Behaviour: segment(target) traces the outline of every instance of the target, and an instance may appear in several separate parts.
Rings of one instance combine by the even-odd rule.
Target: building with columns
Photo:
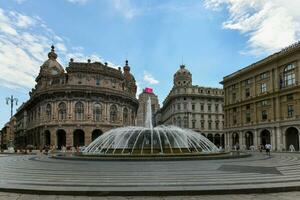
[[[157,124],[175,125],[184,128],[191,129],[200,133],[205,136],[215,144],[219,146],[224,146],[223,122],[224,118],[223,111],[223,90],[218,88],[202,87],[203,86],[192,85],[192,74],[187,70],[185,66],[181,65],[177,72],[174,74],[173,83],[173,87],[164,101],[161,109],[155,114],[155,120]]]
[[[15,146],[22,149],[28,145],[32,145],[39,149],[47,145],[53,145],[60,149],[63,146],[82,146],[87,145],[104,132],[110,129],[127,125],[135,125],[138,106],[138,102],[136,98],[136,84],[134,76],[130,72],[130,68],[127,60],[122,70],[109,67],[107,63],[93,62],[89,60],[85,63],[81,62],[75,62],[72,58],[65,70],[57,60],[57,55],[52,45],[52,50],[48,55],[48,59],[44,62],[36,79],[36,84],[30,93],[30,99],[19,107],[15,116],[16,120],[15,131]]]
[[[225,142],[231,147],[238,143],[241,146],[248,148],[252,145],[256,146],[263,144],[270,143],[273,150],[288,150],[291,144],[299,151],[300,111],[300,43],[297,43],[259,61],[233,73],[225,77],[221,83],[224,85],[225,97],[225,124],[224,129],[225,135]]]
[[[145,126],[146,115],[147,111],[147,102],[150,97],[151,103],[152,115],[154,115],[160,107],[157,95],[155,95],[152,88],[145,88],[142,93],[140,93],[138,98],[139,104],[139,106],[137,114],[137,126]],[[153,120],[152,120],[153,122],[155,121]],[[154,124],[155,126],[155,123]]]

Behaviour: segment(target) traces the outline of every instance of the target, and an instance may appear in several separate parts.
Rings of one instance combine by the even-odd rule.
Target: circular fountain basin
[[[76,156],[90,158],[101,157],[101,159],[136,159],[171,158],[169,157],[181,159],[183,158],[216,157],[223,157],[229,153],[222,152],[209,140],[201,134],[188,129],[184,129],[174,126],[159,126],[154,128],[138,127],[125,127],[113,129],[100,136],[87,147],[81,154],[77,154]]]

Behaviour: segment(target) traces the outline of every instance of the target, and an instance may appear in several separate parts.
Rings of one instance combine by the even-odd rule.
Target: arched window
[[[117,109],[116,105],[112,105],[110,108],[110,122],[116,122],[117,120]]]
[[[83,120],[84,112],[84,106],[82,102],[77,102],[75,105],[75,119],[78,120]]]
[[[51,105],[49,104],[47,104],[46,109],[46,114],[47,120],[51,120],[52,113],[51,109]]]
[[[131,114],[131,121],[132,125],[135,125],[135,113],[132,109]]]
[[[101,105],[99,103],[95,103],[97,104],[94,104],[93,113],[93,119],[96,121],[100,121],[101,119],[102,112]]]
[[[184,128],[188,128],[188,119],[185,115],[184,120]]]
[[[123,122],[124,124],[128,124],[128,110],[129,109],[125,108],[123,110]]]
[[[284,86],[289,86],[295,84],[295,66],[292,64],[287,65],[284,69]]]
[[[66,118],[66,104],[64,102],[60,102],[62,103],[59,103],[58,108],[58,119],[61,120],[65,120]]]
[[[179,117],[177,117],[177,126],[180,127],[181,127],[181,118]]]

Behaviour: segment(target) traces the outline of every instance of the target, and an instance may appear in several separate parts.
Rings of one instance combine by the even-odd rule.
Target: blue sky
[[[10,114],[10,108],[5,101],[5,97],[13,95],[19,99],[19,105],[28,99],[28,93],[34,85],[34,80],[38,73],[39,68],[46,59],[52,42],[56,47],[60,62],[65,68],[71,56],[76,61],[86,60],[90,58],[94,61],[108,62],[112,67],[123,66],[127,57],[133,73],[138,83],[139,91],[146,86],[152,87],[162,103],[172,86],[173,76],[182,61],[193,74],[193,84],[198,85],[216,87],[222,87],[219,83],[223,77],[299,40],[300,15],[297,9],[300,5],[299,1],[287,0],[251,0],[247,1],[233,0],[166,0],[162,1],[156,0],[41,0],[10,0],[0,2],[0,68],[1,72],[0,81],[0,123],[1,127],[7,122]]]

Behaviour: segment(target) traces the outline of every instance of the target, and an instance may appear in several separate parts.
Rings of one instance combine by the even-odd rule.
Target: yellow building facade
[[[300,44],[298,43],[282,50],[268,57],[248,66],[225,77],[221,83],[224,85],[225,99],[224,105],[225,119],[224,129],[225,135],[225,142],[228,148],[233,148],[236,144],[242,148],[248,149],[252,146],[264,145],[268,143],[272,144],[272,150],[289,150],[292,146],[299,151],[300,111]]]

